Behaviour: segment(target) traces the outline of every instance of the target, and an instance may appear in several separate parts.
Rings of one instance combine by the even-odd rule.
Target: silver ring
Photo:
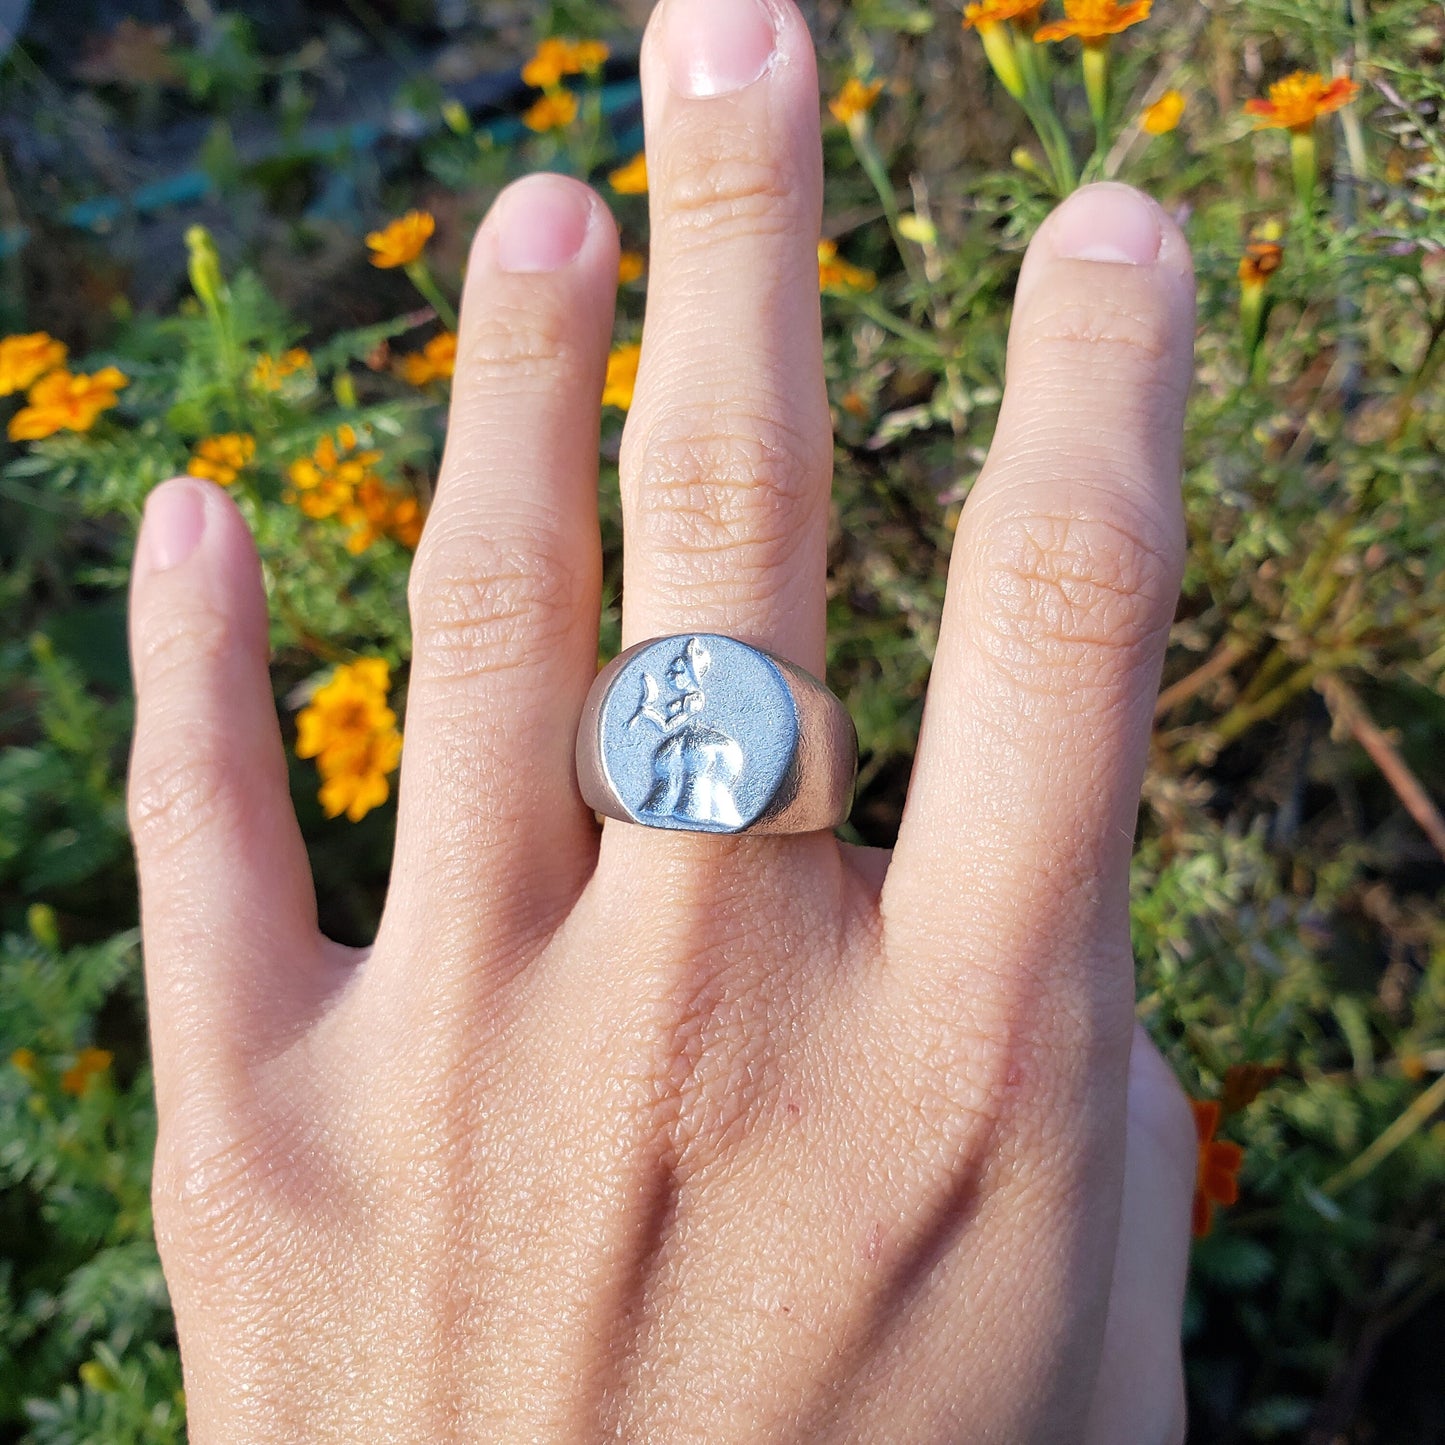
[[[857,735],[843,703],[816,678],[780,658],[723,635],[699,633],[653,639],[626,650],[598,674],[588,697],[577,738],[577,774],[582,797],[596,813],[650,827],[708,833],[797,833],[831,829],[845,820],[851,808],[857,761]]]

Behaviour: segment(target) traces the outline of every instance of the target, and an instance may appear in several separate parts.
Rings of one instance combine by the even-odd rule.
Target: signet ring
[[[857,734],[845,707],[827,687],[805,671],[768,652],[720,634],[693,633],[653,639],[626,650],[599,673],[587,698],[576,743],[578,785],[585,802],[599,814],[649,827],[706,833],[802,833],[834,828],[845,820],[851,808],[857,763]]]

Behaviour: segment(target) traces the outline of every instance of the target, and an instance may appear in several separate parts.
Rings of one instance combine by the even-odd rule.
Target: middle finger
[[[679,631],[718,631],[767,648],[820,675],[824,657],[824,589],[831,437],[822,362],[816,255],[821,213],[822,175],[816,71],[806,26],[789,0],[663,0],[648,29],[641,63],[652,192],[652,282],[639,383],[621,454],[625,528],[624,645]]]

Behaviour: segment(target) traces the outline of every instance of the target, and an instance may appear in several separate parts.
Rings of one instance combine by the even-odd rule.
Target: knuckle
[[[484,394],[497,391],[546,388],[579,370],[584,363],[571,316],[541,301],[526,308],[495,302],[478,328],[466,338],[458,363],[458,381]]]
[[[1130,518],[1014,511],[982,523],[972,577],[982,601],[983,638],[993,658],[1011,671],[1032,674],[1068,666],[1072,685],[1087,688],[1117,685],[1119,672],[1148,661],[1173,617],[1178,565],[1172,549],[1150,538],[1151,529]]]
[[[202,1137],[163,1125],[158,1135],[151,1189],[157,1246],[168,1273],[175,1269],[183,1278],[216,1280],[263,1247],[269,1215],[265,1182],[273,1153],[270,1131],[260,1128],[246,1135],[208,1130]]]
[[[630,444],[625,466],[632,479],[638,525],[649,549],[664,567],[676,566],[679,586],[697,578],[697,560],[715,556],[741,589],[749,589],[788,560],[827,493],[819,478],[826,475],[827,461],[800,437],[774,421],[736,419],[723,426],[712,416],[695,417],[683,413]]]
[[[687,144],[676,147],[683,160],[663,173],[661,188],[665,221],[685,233],[694,231],[707,245],[735,233],[749,236],[788,233],[797,227],[799,177],[775,155],[770,155],[762,137],[750,132],[740,133],[711,127],[698,130]]]
[[[141,692],[153,690],[168,691],[170,683],[189,692],[194,689],[194,676],[217,669],[234,643],[234,630],[228,617],[196,598],[191,606],[155,612],[147,618],[140,635],[136,661]]]
[[[537,535],[519,536],[506,545],[492,544],[480,554],[473,539],[439,532],[418,558],[409,583],[409,600],[417,658],[432,673],[458,678],[497,673],[524,665],[543,647],[562,638],[579,614],[585,582],[579,570],[561,566],[540,526]]]
[[[199,754],[187,740],[171,740],[152,745],[140,743],[131,769],[127,797],[128,822],[134,842],[143,860],[148,857],[164,857],[183,850],[201,834],[244,809],[255,782],[248,785],[236,780],[215,760]]]
[[[1174,381],[1175,369],[1169,365],[1176,348],[1178,327],[1166,308],[1148,304],[1132,305],[1082,294],[1065,294],[1039,302],[1025,322],[1021,339],[1025,363],[1038,359],[1050,367],[1063,366],[1097,375],[1127,377],[1133,386],[1151,387]]]

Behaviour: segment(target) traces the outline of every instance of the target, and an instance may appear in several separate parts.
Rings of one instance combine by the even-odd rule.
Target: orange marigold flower
[[[1339,77],[1328,82],[1317,72],[1296,71],[1269,86],[1268,99],[1252,99],[1246,102],[1244,110],[1254,118],[1258,128],[1283,128],[1301,132],[1311,126],[1318,117],[1339,109],[1353,101],[1359,92],[1359,86],[1349,78]]]
[[[60,1088],[71,1096],[79,1097],[84,1094],[92,1077],[105,1072],[113,1062],[113,1054],[107,1050],[87,1046],[78,1052],[75,1063],[61,1075]]]
[[[394,495],[391,502],[391,508],[387,521],[386,530],[395,541],[413,552],[419,543],[425,519],[419,501],[412,495]]]
[[[187,471],[190,476],[211,480],[222,486],[230,486],[236,481],[239,474],[254,458],[256,444],[253,436],[243,433],[227,433],[205,438],[199,442],[187,465]]]
[[[382,229],[365,236],[366,244],[372,252],[370,259],[374,266],[385,269],[407,266],[418,259],[435,230],[435,219],[429,212],[414,210],[393,221]]]
[[[370,735],[353,748],[338,754],[334,769],[325,777],[319,793],[319,799],[327,816],[333,818],[344,814],[352,822],[360,822],[370,811],[386,802],[389,796],[388,775],[399,767],[402,747],[402,736],[394,730]]]
[[[373,475],[361,483],[338,513],[338,519],[349,529],[345,544],[349,552],[357,556],[383,537],[390,537],[406,547],[414,548],[419,541],[423,519],[416,498],[389,486]]]
[[[576,95],[566,90],[556,90],[545,94],[523,113],[522,118],[526,126],[535,132],[542,133],[565,128],[575,120],[578,113],[579,105]]]
[[[1137,0],[1121,5],[1115,0],[1064,0],[1066,19],[1042,26],[1035,32],[1034,39],[1041,44],[1077,36],[1086,42],[1095,41],[1120,32],[1147,19],[1152,7],[1152,0]]]
[[[618,279],[619,285],[627,285],[641,278],[645,271],[646,265],[645,257],[641,253],[630,251],[624,251],[620,254]]]
[[[338,666],[325,684],[316,689],[306,707],[298,714],[296,752],[299,758],[324,758],[330,748],[339,744],[350,746],[359,735],[396,726],[396,715],[387,704],[391,670],[383,658],[365,658],[353,663]]]
[[[65,344],[42,332],[7,336],[0,340],[0,397],[25,390],[45,374],[62,366],[67,356]]]
[[[291,486],[282,497],[311,519],[336,521],[347,530],[346,546],[357,555],[385,535],[405,546],[414,547],[420,535],[423,518],[414,496],[387,485],[375,469],[382,456],[378,450],[361,448],[355,428],[343,424],[334,435],[323,436],[310,456],[297,459],[287,468]]]
[[[884,87],[884,81],[879,79],[867,83],[854,75],[848,79],[836,97],[829,101],[829,110],[835,119],[846,126],[872,111]]]
[[[358,435],[352,426],[343,423],[334,434],[323,435],[310,456],[295,460],[288,468],[288,476],[295,492],[286,496],[307,515],[316,518],[332,516],[350,500],[350,495],[372,472],[381,455],[379,451],[360,448]]]
[[[839,257],[836,243],[828,240],[820,240],[817,249],[820,290],[826,293],[837,294],[853,291],[871,291],[877,285],[877,278],[873,272],[855,265]]]
[[[608,180],[612,188],[619,194],[644,194],[648,191],[649,181],[645,152],[640,152],[627,163],[609,173]]]
[[[420,352],[405,355],[397,362],[398,370],[403,379],[413,386],[420,387],[432,381],[450,378],[454,374],[457,349],[457,334],[448,331],[440,333],[429,340]]]
[[[1190,1099],[1190,1106],[1194,1116],[1198,1143],[1198,1162],[1192,1212],[1192,1231],[1195,1237],[1202,1237],[1210,1232],[1215,1206],[1231,1206],[1237,1201],[1239,1193],[1237,1177],[1244,1157],[1244,1150],[1238,1144],[1214,1139],[1222,1113],[1218,1102]]]
[[[1186,99],[1178,89],[1169,89],[1144,110],[1140,118],[1140,126],[1148,134],[1157,136],[1170,132],[1178,126],[1186,108]]]
[[[286,379],[311,365],[311,355],[304,348],[290,348],[278,357],[263,355],[258,358],[250,373],[251,384],[258,389],[274,392],[280,390]]]
[[[9,439],[17,441],[39,440],[64,430],[85,432],[93,425],[101,412],[115,406],[118,401],[117,391],[129,384],[129,379],[116,367],[106,367],[93,374],[73,374],[64,369],[52,371],[33,384],[27,395],[27,405],[12,417],[8,429]]]
[[[1248,244],[1239,264],[1238,273],[1241,285],[1247,288],[1262,288],[1269,276],[1279,269],[1283,258],[1283,247],[1276,243],[1267,241],[1259,241]]]
[[[641,349],[640,344],[628,343],[613,349],[608,359],[602,402],[606,406],[610,405],[625,411],[632,405],[640,359]]]
[[[524,83],[536,89],[547,90],[556,87],[564,77],[581,73],[596,74],[610,56],[610,48],[603,42],[595,40],[576,41],[554,37],[542,40],[533,56],[523,67],[521,73]]]
[[[319,797],[329,818],[343,814],[357,823],[373,808],[385,802],[389,794],[387,777],[399,764],[402,739],[396,727],[396,716],[385,700],[390,684],[389,667],[382,658],[366,658],[338,667],[327,682],[317,690],[298,717],[297,756],[316,759],[323,782]]]
[[[984,26],[1012,21],[1026,28],[1035,21],[1042,6],[1043,0],[976,0],[965,7],[963,23],[965,28],[980,29]]]

